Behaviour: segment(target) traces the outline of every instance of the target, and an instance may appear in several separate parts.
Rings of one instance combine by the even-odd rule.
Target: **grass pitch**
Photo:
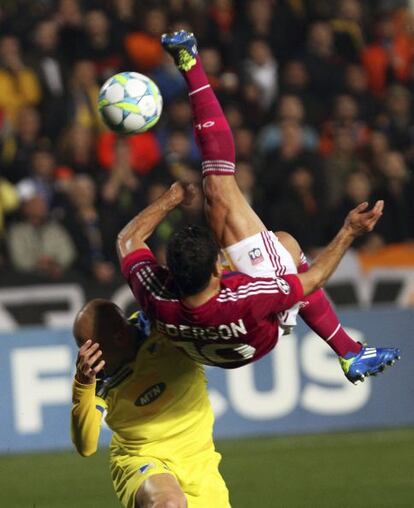
[[[230,491],[233,508],[343,508],[351,506],[355,508],[375,508],[379,507],[396,508],[414,506],[414,429],[379,431],[235,440],[218,442],[218,448],[223,455],[222,470]],[[107,462],[107,453],[104,449],[91,458],[83,459],[73,452],[4,456],[0,456],[0,506],[6,508],[116,508],[120,506],[113,494]]]

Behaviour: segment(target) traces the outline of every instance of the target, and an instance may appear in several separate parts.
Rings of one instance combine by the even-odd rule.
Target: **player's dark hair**
[[[199,226],[187,226],[172,235],[167,246],[167,264],[170,271],[179,290],[183,296],[188,296],[196,294],[206,288],[210,280],[219,252],[219,248],[210,231],[206,228]]]

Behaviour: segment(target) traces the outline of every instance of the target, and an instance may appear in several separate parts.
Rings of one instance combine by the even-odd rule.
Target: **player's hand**
[[[382,214],[384,206],[384,201],[380,200],[375,203],[374,207],[370,210],[368,210],[369,202],[363,202],[355,208],[351,210],[345,220],[344,225],[345,230],[354,237],[357,237],[373,230],[375,226]]]
[[[80,347],[76,363],[76,372],[75,377],[78,382],[82,384],[91,384],[95,382],[96,376],[103,368],[105,364],[105,361],[101,359],[102,353],[97,342],[94,343],[90,340],[88,340]]]
[[[177,204],[190,205],[196,195],[196,191],[195,187],[192,183],[176,182],[170,187],[170,191],[174,200]]]

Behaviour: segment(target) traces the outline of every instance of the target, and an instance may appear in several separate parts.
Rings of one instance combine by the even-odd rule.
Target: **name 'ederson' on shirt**
[[[159,265],[155,257],[149,249],[143,248],[129,254],[122,262],[122,272],[139,303],[150,319],[157,330],[168,337],[191,358],[200,363],[228,368],[235,368],[257,360],[270,351],[277,343],[279,331],[278,313],[289,309],[303,298],[303,290],[300,281],[296,275],[270,278],[256,278],[237,272],[224,272],[219,293],[198,307],[188,307],[180,298],[168,269]]]

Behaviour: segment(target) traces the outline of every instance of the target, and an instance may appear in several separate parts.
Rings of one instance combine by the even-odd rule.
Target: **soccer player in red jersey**
[[[163,36],[162,43],[173,56],[187,83],[194,117],[194,130],[201,150],[206,212],[212,232],[238,272],[223,272],[219,260],[219,248],[208,231],[198,227],[189,227],[173,235],[167,247],[167,269],[160,266],[144,242],[169,212],[177,206],[191,199],[192,187],[176,183],[157,201],[144,210],[121,231],[117,244],[123,272],[137,298],[159,331],[168,336],[195,360],[207,364],[230,368],[238,367],[261,357],[274,347],[280,335],[294,324],[298,310],[309,326],[325,340],[339,356],[345,373],[350,381],[363,380],[365,376],[375,374],[399,358],[399,350],[391,348],[364,348],[344,331],[321,288],[333,272],[346,250],[357,236],[372,230],[382,213],[383,202],[379,200],[370,211],[364,202],[350,212],[340,232],[309,268],[296,242],[286,233],[277,236],[269,232],[244,198],[235,181],[235,155],[232,134],[218,102],[209,84],[198,55],[194,35],[182,31]]]

